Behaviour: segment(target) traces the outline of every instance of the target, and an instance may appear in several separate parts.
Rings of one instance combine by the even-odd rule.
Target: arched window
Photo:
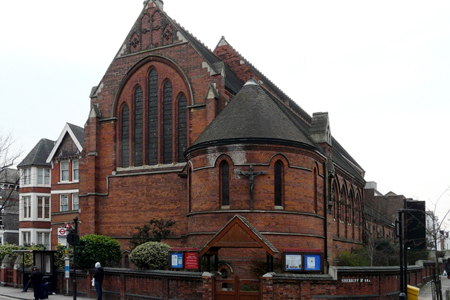
[[[274,184],[275,206],[282,206],[283,204],[283,168],[284,170],[282,161],[277,161],[274,166]]]
[[[345,209],[346,199],[345,194],[344,187],[341,188],[340,198],[340,202],[339,217],[341,221],[345,221]]]
[[[184,94],[183,94],[179,97],[178,102],[178,162],[185,162],[185,159],[183,154],[187,147],[187,102],[186,98]]]
[[[154,165],[158,164],[158,74],[156,70],[152,69],[149,74],[148,95],[148,165]]]
[[[331,203],[332,207],[330,210],[330,214],[332,214],[335,220],[337,217],[338,206],[337,203],[337,191],[336,193],[337,187],[336,188],[336,183],[333,179],[333,181],[331,185]]]
[[[350,192],[348,203],[348,223],[354,223],[354,201],[353,192]]]
[[[132,72],[119,93],[120,97],[117,102],[119,106],[116,113],[119,120],[118,124],[128,125],[129,131],[128,135],[122,136],[122,128],[118,128],[116,139],[120,145],[117,149],[118,163],[127,167],[154,166],[161,164],[185,163],[184,153],[188,146],[188,117],[189,87],[179,69],[167,60],[157,57],[152,57],[147,63],[142,65]],[[125,103],[129,109],[127,117],[122,121],[122,110]],[[128,145],[123,145],[122,138],[128,138]],[[129,158],[123,157],[124,151],[128,151]],[[170,74],[170,77],[164,77],[160,74]],[[140,84],[144,79],[148,81],[144,84]]]
[[[172,163],[172,137],[173,133],[172,124],[172,85],[170,81],[168,81],[164,84],[163,95],[163,142],[163,163],[165,164]]]
[[[129,165],[129,144],[130,146],[129,139],[130,120],[129,117],[129,109],[127,105],[125,105],[122,109],[122,114],[121,119],[122,117],[121,130],[121,166],[125,168],[130,166]]]
[[[134,162],[134,166],[142,166],[143,162],[143,139],[144,141],[143,132],[143,92],[141,87],[137,87],[135,91],[134,100],[135,107],[134,108]]]
[[[221,184],[220,183],[221,193],[221,206],[229,206],[230,204],[229,189],[229,180],[230,182],[229,173],[229,165],[227,161],[223,161],[220,165],[220,176],[221,176],[220,180]]]

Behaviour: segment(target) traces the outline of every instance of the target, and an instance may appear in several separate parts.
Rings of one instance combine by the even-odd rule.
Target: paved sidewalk
[[[31,287],[27,292],[22,292],[22,288],[17,288],[6,286],[0,286],[0,299],[5,299],[34,300],[33,291]],[[430,282],[420,288],[418,300],[432,300],[431,286]],[[441,282],[443,299],[445,299],[445,291],[450,289],[450,280],[445,277],[441,276]],[[69,300],[73,299],[73,295],[68,296],[58,294],[54,295],[49,295],[48,300]],[[77,296],[77,299],[82,300],[91,300],[95,298],[89,298]]]
[[[8,286],[0,286],[0,299],[6,299],[10,300],[14,299],[25,300],[34,300],[33,288],[29,288],[27,292],[23,292],[21,288],[16,288]],[[67,296],[58,294],[54,295],[50,294],[48,297],[48,300],[71,300],[73,299],[73,295]],[[77,300],[91,300],[94,298],[89,298],[77,296]]]
[[[430,282],[420,288],[418,300],[432,300],[431,282]],[[442,293],[443,299],[447,299],[445,297],[446,290],[450,290],[450,281],[447,277],[441,276],[440,275]]]

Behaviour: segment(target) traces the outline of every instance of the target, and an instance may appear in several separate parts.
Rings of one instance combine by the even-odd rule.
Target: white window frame
[[[69,199],[68,194],[61,194],[60,197],[60,212],[64,212],[69,211]],[[65,210],[63,210],[63,207],[67,207],[67,209]],[[68,203],[63,203],[66,202]]]
[[[50,243],[50,234],[51,233],[47,232],[38,231],[36,234],[36,244],[44,245],[45,249],[48,250],[49,250],[51,246]]]
[[[32,212],[31,205],[31,200],[32,200],[30,195],[26,196],[22,196],[23,204],[22,219],[24,220],[28,220],[32,218],[31,213]]]
[[[51,183],[51,170],[49,168],[45,168],[44,171],[44,185],[50,185]]]
[[[79,210],[79,195],[78,193],[74,193],[73,195],[72,193],[72,210]]]
[[[79,180],[79,160],[73,160],[72,163],[72,181],[74,181],[78,182]]]
[[[37,184],[39,185],[43,185],[44,183],[44,168],[38,168],[37,171]]]
[[[24,168],[23,171],[23,185],[30,185],[31,183],[31,169],[27,168]]]
[[[60,181],[62,182],[66,182],[70,181],[69,174],[69,161],[67,160],[63,160],[65,161],[60,161]],[[65,167],[65,166],[67,166],[67,170]],[[64,169],[63,167],[64,166]],[[66,177],[68,178],[65,178]]]
[[[22,231],[21,234],[22,241],[22,245],[30,245],[32,244],[31,239],[31,231]]]
[[[50,197],[46,196],[39,196],[38,194],[37,199],[37,218],[41,220],[50,220],[51,214],[50,215],[51,210],[50,203]],[[46,217],[46,216],[46,211],[48,215],[48,217]]]

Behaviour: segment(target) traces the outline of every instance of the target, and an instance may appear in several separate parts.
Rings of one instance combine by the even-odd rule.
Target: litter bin
[[[420,289],[416,287],[409,285],[407,285],[407,300],[418,300],[418,297]]]
[[[48,283],[42,283],[41,286],[41,294],[39,298],[42,299],[48,299],[48,293],[49,287]]]

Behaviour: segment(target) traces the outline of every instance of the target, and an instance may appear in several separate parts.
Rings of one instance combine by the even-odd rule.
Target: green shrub
[[[135,264],[137,268],[144,270],[151,269],[162,270],[168,268],[168,261],[170,246],[164,243],[158,242],[148,242],[138,246],[131,252],[130,257],[130,261]]]
[[[0,263],[4,258],[7,254],[11,261],[15,261],[18,255],[22,256],[21,257],[21,263],[24,263],[22,257],[24,258],[25,262],[25,267],[31,267],[33,264],[33,254],[31,253],[27,253],[24,255],[18,253],[14,253],[13,250],[45,250],[45,247],[42,245],[33,245],[21,246],[10,244],[0,244]]]
[[[86,269],[93,268],[96,262],[100,262],[102,266],[109,266],[116,267],[121,265],[122,253],[120,245],[117,241],[107,236],[92,234],[81,236],[79,244],[75,248],[76,269]]]
[[[26,253],[24,256],[25,263],[25,267],[29,268],[33,266],[33,253]],[[23,247],[21,248],[28,250],[45,250],[45,246],[43,245],[28,245],[30,246]],[[23,263],[22,259],[21,262]]]
[[[68,256],[69,256],[70,260],[70,268],[73,268],[73,246],[69,246],[69,250],[67,254],[65,252],[67,248],[66,246],[62,246],[58,245],[57,247],[56,245],[55,262],[55,267],[58,269],[64,269],[65,267],[65,257]]]
[[[20,250],[24,248],[16,245],[10,244],[5,243],[4,245],[0,244],[0,263],[2,262],[5,256],[7,256],[13,261],[17,258],[18,254],[11,251],[16,250]]]
[[[371,264],[370,263],[364,250],[365,249],[357,249],[359,250],[348,251],[344,251],[338,254],[335,261],[335,265],[340,266],[368,266]]]

